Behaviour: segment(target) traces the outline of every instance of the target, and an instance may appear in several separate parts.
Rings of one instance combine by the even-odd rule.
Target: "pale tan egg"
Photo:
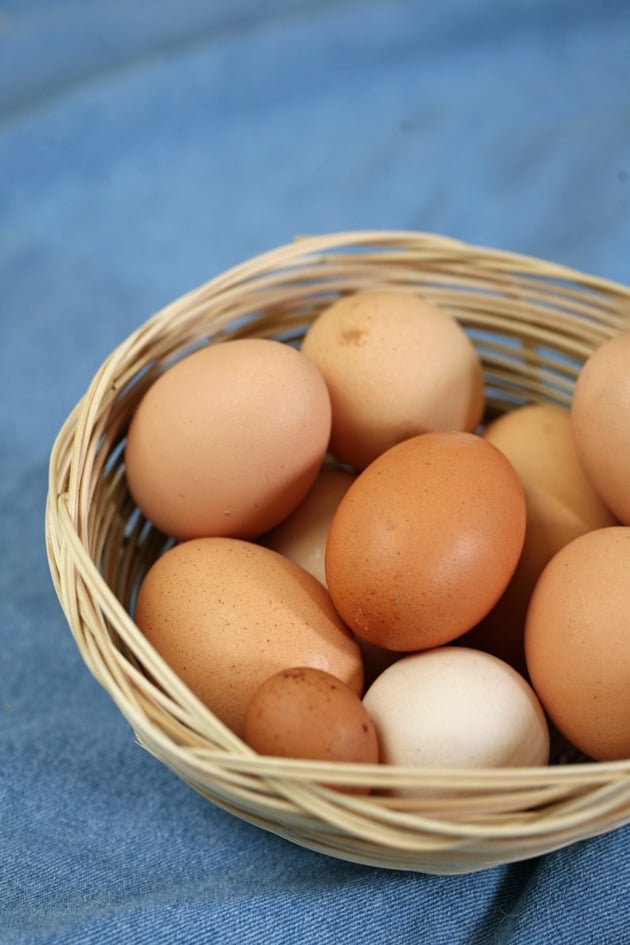
[[[550,736],[545,714],[533,689],[512,667],[490,654],[460,646],[448,646],[405,656],[383,672],[365,693],[363,703],[376,728],[383,763],[415,767],[473,768],[547,765],[549,758]],[[413,795],[413,789],[398,789],[396,793]]]
[[[142,399],[132,419],[125,449],[126,476],[132,497],[146,517],[161,531],[181,540],[210,535],[250,538],[263,534],[292,512],[307,493],[321,466],[328,444],[331,421],[330,401],[325,382],[313,364],[293,347],[269,339],[244,338],[206,346],[174,364],[155,380]]]
[[[628,484],[630,465],[630,331],[625,331],[607,341],[594,351],[583,366],[575,384],[571,407],[571,418],[576,447],[584,468],[602,500],[621,523],[630,526],[630,491]]]
[[[447,429],[473,431],[481,420],[484,404],[484,383],[481,363],[473,344],[459,322],[446,311],[415,293],[395,288],[373,288],[344,296],[322,311],[312,323],[303,341],[302,351],[318,368],[326,380],[332,403],[331,451],[343,462],[359,470],[398,442],[424,432]]]
[[[363,664],[358,644],[335,610],[325,587],[305,570],[274,551],[245,540],[217,537],[194,539],[172,547],[153,564],[140,585],[134,615],[136,623],[160,655],[208,708],[235,733],[242,735],[247,706],[257,687],[273,673],[295,666],[309,666],[328,672],[360,695],[363,689]]]
[[[325,467],[319,473],[308,493],[293,513],[264,538],[264,544],[282,554],[301,566],[324,584],[326,584],[325,567],[325,549],[331,520],[341,499],[356,477],[353,473],[339,467]]]
[[[579,528],[586,531],[616,523],[615,518],[602,501],[581,463],[574,441],[570,411],[548,402],[520,407],[502,415],[487,426],[482,435],[505,454],[521,479],[527,498],[531,496],[531,503],[555,503],[555,509],[547,513],[552,523],[558,522],[568,530]],[[540,542],[545,541],[544,536],[540,534]]]
[[[574,443],[569,411],[556,405],[539,403],[514,409],[490,423],[482,436],[503,452],[519,476],[525,494],[527,521],[523,550],[513,577],[498,603],[481,623],[460,640],[462,644],[480,647],[507,661],[521,672],[526,672],[523,637],[527,607],[536,582],[544,567],[557,551],[573,539],[590,530],[617,524],[615,518],[601,500],[583,468]]]
[[[527,614],[525,634],[525,651],[531,683],[551,720],[564,737],[587,756],[598,761],[630,758],[630,530],[628,526],[614,526],[589,532],[575,539],[559,551],[546,566],[535,587]]]

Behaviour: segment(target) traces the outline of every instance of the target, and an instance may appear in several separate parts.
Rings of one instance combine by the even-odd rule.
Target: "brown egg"
[[[482,436],[504,453],[518,474],[524,489],[527,513],[527,524],[523,550],[515,572],[504,594],[484,620],[460,641],[462,645],[476,646],[505,660],[521,672],[526,672],[523,637],[527,607],[536,582],[544,567],[557,551],[573,539],[588,531],[617,524],[613,516],[600,499],[583,468],[575,448],[569,412],[558,406],[542,403],[514,409],[488,425]]]
[[[327,467],[321,470],[309,492],[294,512],[270,533],[264,538],[264,544],[284,555],[305,569],[325,585],[325,549],[331,520],[342,497],[355,479],[355,475],[344,469],[333,467]]]
[[[481,419],[484,402],[483,374],[480,360],[470,339],[456,319],[426,299],[400,289],[374,288],[343,297],[321,312],[311,325],[304,339],[301,351],[321,370],[329,389],[332,405],[331,451],[343,462],[360,470],[394,444],[417,434],[440,429],[474,430]]]
[[[253,695],[247,710],[244,729],[244,740],[256,751],[265,755],[336,762],[379,763],[379,748],[375,728],[360,698],[355,691],[330,674],[311,667],[294,667],[282,671],[265,680]]]
[[[630,526],[630,490],[628,486],[628,471],[630,467],[630,330],[616,336],[603,344],[588,358],[578,377],[572,398],[571,417],[577,450],[586,472],[604,502],[621,523]]]
[[[618,526],[589,532],[577,538],[558,552],[545,568],[536,585],[528,610],[525,633],[525,650],[531,682],[550,719],[567,740],[589,757],[599,761],[630,758],[630,540],[630,527]]]
[[[250,538],[262,534],[290,514],[307,493],[318,472],[327,448],[331,422],[330,399],[323,379],[313,365],[294,348],[269,339],[247,338],[206,346],[173,365],[150,386],[131,421],[125,452],[126,474],[130,492],[145,516],[164,532],[179,539],[216,535]]]
[[[514,572],[523,544],[525,528],[525,503],[521,484],[511,464],[499,450],[475,434],[458,432],[427,433],[395,445],[364,470],[343,498],[332,521],[326,552],[326,571],[331,598],[343,619],[355,633],[377,646],[399,651],[422,650],[453,640],[475,625],[495,604]]]
[[[363,668],[358,644],[335,610],[325,588],[306,571],[270,549],[242,540],[219,537],[197,539],[175,546],[158,559],[146,575],[140,587],[134,614],[136,623],[163,658],[206,706],[237,734],[242,734],[247,705],[257,687],[269,676],[282,669],[296,665],[311,666],[331,673],[360,695],[363,688]]]

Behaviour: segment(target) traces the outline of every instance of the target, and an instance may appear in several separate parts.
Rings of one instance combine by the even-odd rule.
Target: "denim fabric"
[[[48,455],[55,433],[106,355],[155,310],[233,263],[304,233],[363,228],[421,229],[545,257],[626,282],[630,279],[630,7],[622,0],[530,0],[517,4],[392,0],[317,2],[313,0],[156,0],[152,4],[59,0],[5,0],[0,9],[0,945],[171,943],[360,943],[506,945],[630,943],[628,828],[536,859],[467,876],[435,877],[357,866],[302,849],[215,809],[139,748],[126,723],[80,659],[51,587],[44,551],[43,520]]]

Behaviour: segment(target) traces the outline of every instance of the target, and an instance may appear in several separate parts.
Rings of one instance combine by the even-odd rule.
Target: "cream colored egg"
[[[319,369],[326,381],[332,401],[331,451],[343,462],[357,469],[362,469],[393,445],[416,434],[439,430],[473,431],[481,420],[484,404],[483,376],[481,362],[471,341],[458,321],[447,312],[426,299],[402,289],[375,288],[342,297],[320,313],[307,331],[301,350]]]
[[[463,768],[545,765],[549,759],[549,731],[545,716],[538,699],[530,686],[512,667],[489,654],[463,647],[449,646],[406,656],[390,666],[373,683],[364,697],[364,704],[376,727],[383,762],[405,766]]]
[[[264,538],[264,544],[282,554],[302,567],[326,585],[325,564],[325,552],[330,524],[339,502],[357,476],[344,469],[333,467],[327,467],[321,470],[309,492],[293,513]]]

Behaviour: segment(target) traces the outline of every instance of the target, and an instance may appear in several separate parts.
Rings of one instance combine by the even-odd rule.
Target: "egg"
[[[246,708],[254,692],[265,679],[288,666],[310,666],[331,673],[359,695],[363,692],[363,664],[358,644],[335,610],[326,589],[312,575],[274,551],[245,540],[222,537],[192,539],[170,548],[151,566],[140,585],[134,612],[135,621],[151,644],[192,692],[229,728],[242,737]]]
[[[611,338],[594,351],[583,366],[575,384],[571,406],[572,427],[578,454],[589,477],[604,502],[622,524],[630,526],[630,490],[628,486],[628,471],[630,467],[630,331],[625,331]]]
[[[399,443],[380,456],[357,477],[340,502],[330,527],[325,559],[328,586],[333,603],[347,625],[359,636],[378,647],[404,652],[427,649],[453,640],[481,621],[502,594],[516,567],[523,545],[526,516],[523,489],[511,464],[496,447],[471,433],[449,431],[424,434]]]
[[[325,551],[330,523],[341,499],[356,477],[353,473],[345,469],[331,466],[323,468],[318,474],[313,485],[298,507],[286,519],[264,538],[264,544],[284,555],[304,568],[325,585]]]
[[[396,443],[423,432],[445,429],[473,431],[481,419],[484,403],[483,371],[480,360],[470,339],[458,321],[446,311],[415,293],[389,287],[368,289],[341,297],[326,308],[314,319],[303,340],[301,350],[320,370],[328,386],[332,405],[332,424],[330,448],[340,461],[360,470]]]
[[[275,756],[336,762],[379,763],[379,748],[375,728],[360,698],[354,690],[330,674],[311,667],[291,667],[269,677],[257,689],[248,705],[245,719],[244,741],[258,753]]]
[[[546,765],[549,760],[549,728],[541,705],[531,686],[510,666],[492,655],[466,647],[451,646],[407,655],[387,669],[373,683],[364,696],[363,703],[376,728],[383,763],[415,767],[477,768]],[[413,794],[412,789],[399,788],[396,793]]]
[[[528,610],[525,629],[525,652],[531,682],[550,719],[569,742],[589,757],[598,761],[630,758],[630,559],[630,526],[614,526],[589,532],[575,539],[556,554],[543,571],[535,587]]]
[[[149,386],[132,418],[125,447],[125,471],[131,495],[145,516],[159,529],[180,541],[207,536],[253,538],[274,527],[300,503],[314,482],[327,449],[331,424],[331,405],[325,382],[315,367],[293,347],[270,339],[242,338],[203,347],[172,365]]]
[[[526,672],[523,636],[527,609],[534,586],[544,567],[557,551],[576,537],[588,531],[618,523],[597,494],[581,463],[574,443],[570,413],[566,409],[550,403],[538,403],[514,409],[488,424],[482,436],[502,451],[517,473],[524,489],[527,519],[523,550],[514,574],[505,592],[487,617],[460,641],[464,644],[485,649],[506,660],[521,672]]]

